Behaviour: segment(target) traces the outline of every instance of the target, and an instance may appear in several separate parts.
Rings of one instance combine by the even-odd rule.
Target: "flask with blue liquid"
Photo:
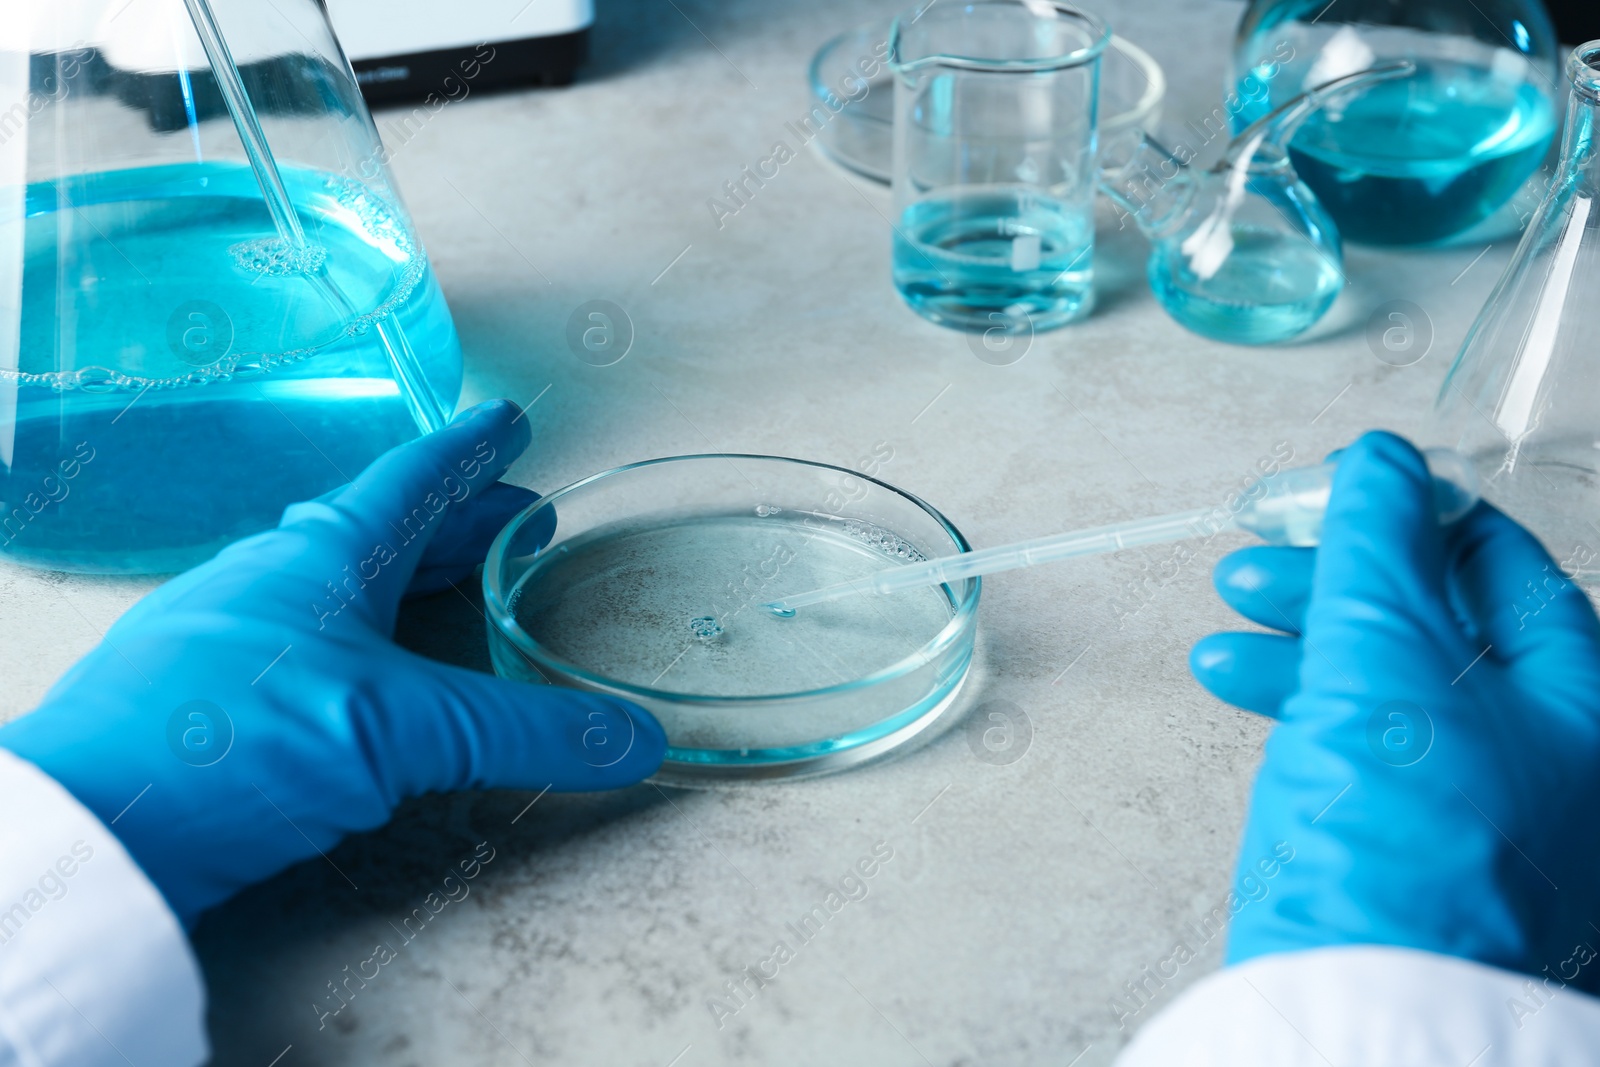
[[[73,0],[59,4],[29,1],[0,21],[0,100],[23,102],[0,122],[0,559],[61,570],[134,573],[185,569],[233,540],[275,524],[285,505],[337,488],[387,448],[442,425],[457,400],[462,372],[460,347],[450,314],[389,174],[383,147],[322,6],[317,0]]]
[[[1545,159],[1558,126],[1558,105],[1566,90],[1558,75],[1559,49],[1549,15],[1538,0],[1253,0],[1240,26],[1234,53],[1230,107],[1236,129],[1242,129],[1313,85],[1386,62],[1408,59],[1418,67],[1414,77],[1375,84],[1310,118],[1290,145],[1292,163],[1348,240],[1377,245],[1423,245],[1447,240],[1483,221],[1511,199]]]
[[[1409,61],[1401,61],[1345,76],[1312,88],[1261,118],[1235,137],[1214,166],[1204,171],[1188,167],[1189,151],[1170,151],[1143,130],[1112,139],[1103,153],[1100,187],[1139,227],[1152,243],[1146,273],[1156,299],[1176,321],[1198,334],[1228,343],[1261,345],[1285,342],[1312,328],[1331,308],[1345,286],[1343,250],[1338,228],[1290,163],[1286,145],[1302,125],[1345,98],[1372,85],[1413,76],[1417,69]]]

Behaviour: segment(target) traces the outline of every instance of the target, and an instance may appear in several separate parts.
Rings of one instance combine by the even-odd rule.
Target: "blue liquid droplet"
[[[778,606],[769,604],[764,607],[773,615],[780,618],[793,618],[796,614],[796,609]]]
[[[691,629],[696,637],[702,640],[710,640],[722,634],[724,629],[715,617],[704,616],[691,619],[689,623]]]

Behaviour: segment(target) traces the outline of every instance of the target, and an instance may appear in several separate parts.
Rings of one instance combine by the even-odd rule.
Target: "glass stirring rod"
[[[791,617],[800,608],[859,594],[883,594],[1139,546],[1205,537],[1229,528],[1249,530],[1274,545],[1306,547],[1318,545],[1336,463],[1286,469],[1264,479],[1246,494],[1239,508],[1214,507],[1079,530],[918,563],[891,567],[872,575],[771,601],[762,606],[779,617]],[[1428,449],[1424,455],[1434,480],[1435,505],[1441,525],[1461,519],[1479,500],[1478,480],[1472,465],[1454,449]]]

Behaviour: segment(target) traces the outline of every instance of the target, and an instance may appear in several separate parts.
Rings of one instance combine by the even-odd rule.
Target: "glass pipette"
[[[1210,536],[1227,529],[1245,529],[1276,545],[1308,547],[1318,545],[1336,463],[1285,469],[1260,481],[1242,495],[1237,507],[1221,506],[1079,530],[918,563],[891,567],[872,575],[771,601],[762,606],[778,616],[789,617],[797,609],[853,595],[883,594],[1134,547]],[[1433,478],[1436,510],[1441,525],[1461,519],[1479,500],[1478,481],[1472,465],[1454,449],[1429,449],[1424,455]]]

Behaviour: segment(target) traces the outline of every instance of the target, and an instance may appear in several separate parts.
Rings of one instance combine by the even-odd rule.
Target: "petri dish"
[[[685,784],[815,775],[853,767],[929,738],[950,722],[972,661],[980,580],[973,579],[887,596],[850,597],[782,619],[761,606],[774,598],[927,558],[970,551],[967,541],[949,521],[919,498],[858,471],[782,457],[716,454],[657,459],[602,472],[554,492],[518,515],[495,539],[483,572],[489,639],[495,671],[504,677],[569,686],[626,698],[654,713],[666,731],[669,748],[657,780]]]
[[[832,38],[820,47],[807,70],[811,101],[832,117],[820,124],[818,142],[833,160],[861,175],[885,184],[891,181],[894,79],[882,61],[892,19],[866,24]],[[1153,129],[1159,120],[1167,83],[1162,68],[1145,50],[1115,35],[1102,58],[1099,127],[1102,141],[1134,129]]]

